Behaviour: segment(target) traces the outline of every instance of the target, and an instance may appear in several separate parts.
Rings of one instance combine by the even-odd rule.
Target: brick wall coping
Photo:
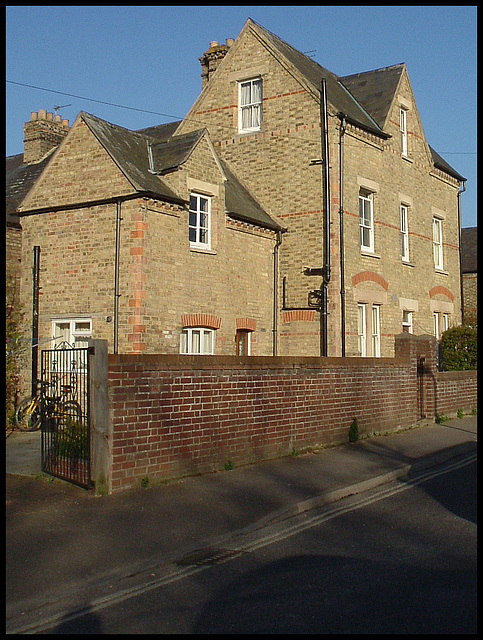
[[[377,358],[363,357],[326,357],[270,356],[249,356],[245,357],[233,356],[196,356],[169,354],[109,354],[107,364],[111,367],[121,367],[125,369],[144,370],[153,369],[212,370],[221,370],[225,369],[238,370],[255,370],[312,369],[359,368],[382,367],[392,368],[394,367],[409,366],[409,359],[405,357]]]

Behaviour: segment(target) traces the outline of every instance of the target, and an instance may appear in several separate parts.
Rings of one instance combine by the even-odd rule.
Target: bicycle
[[[43,388],[54,387],[54,392],[51,396],[37,392],[35,396],[24,398],[18,405],[15,415],[16,424],[19,430],[23,432],[33,432],[38,430],[41,425],[42,408],[47,421],[47,429],[54,432],[64,429],[70,421],[82,421],[82,411],[78,402],[72,399],[73,391],[73,385],[63,384],[60,385],[60,393],[56,394],[55,389],[58,383],[50,383],[38,382],[37,387],[39,392],[41,384]],[[44,408],[40,405],[44,401]]]

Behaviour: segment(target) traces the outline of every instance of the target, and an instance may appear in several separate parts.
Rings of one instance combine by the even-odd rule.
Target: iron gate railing
[[[41,351],[41,375],[40,386],[42,470],[46,473],[85,488],[92,487],[90,468],[91,458],[91,444],[89,418],[89,381],[88,348],[73,348],[63,342],[57,349]]]

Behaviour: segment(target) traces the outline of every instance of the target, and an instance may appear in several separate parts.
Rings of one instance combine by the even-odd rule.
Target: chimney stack
[[[58,146],[69,130],[69,124],[68,120],[63,120],[60,115],[56,114],[48,113],[44,109],[37,112],[32,112],[30,121],[25,123],[24,128],[24,164],[28,164],[37,162],[43,158],[51,149]]]
[[[202,57],[199,58],[202,69],[201,78],[202,76],[202,89],[206,86],[209,81],[211,76],[215,71],[221,61],[226,55],[229,49],[234,44],[234,39],[228,37],[225,44],[220,44],[216,41],[211,41],[209,50],[204,53]]]

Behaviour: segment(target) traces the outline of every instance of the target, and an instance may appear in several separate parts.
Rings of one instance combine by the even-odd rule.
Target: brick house
[[[32,294],[32,247],[41,246],[39,337],[60,337],[80,343],[88,336],[107,339],[112,353],[210,353],[224,355],[393,356],[394,336],[404,331],[438,336],[448,325],[461,323],[459,196],[464,179],[427,144],[405,64],[340,78],[249,19],[237,39],[211,45],[201,58],[202,92],[183,121],[133,132],[81,112],[18,209],[23,231],[21,296],[28,311]]]
[[[461,229],[461,260],[462,282],[462,288],[464,315],[464,324],[477,323],[477,227],[470,227]]]

